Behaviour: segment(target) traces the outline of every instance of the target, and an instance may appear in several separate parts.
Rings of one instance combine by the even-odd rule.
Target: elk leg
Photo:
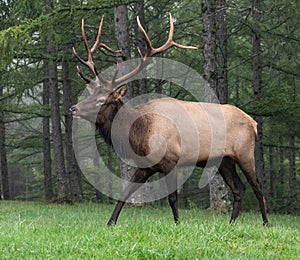
[[[168,198],[169,204],[172,210],[173,215],[175,223],[179,223],[178,204],[177,183],[177,172],[175,168],[173,171],[166,175],[166,182],[169,193]]]
[[[242,202],[243,197],[245,193],[245,186],[237,174],[236,170],[235,165],[234,163],[229,161],[230,160],[224,160],[221,165],[219,171],[226,183],[230,188],[233,194],[234,199],[232,213],[230,221],[231,225],[236,219],[238,217]]]
[[[263,222],[264,226],[268,224],[268,220],[266,212],[265,198],[262,191],[261,187],[256,175],[254,163],[254,159],[253,158],[253,163],[249,163],[241,164],[240,167],[242,170],[253,190],[253,191],[255,194],[259,203],[260,210],[262,215]]]
[[[131,178],[130,182],[128,184],[123,190],[114,210],[111,217],[108,222],[107,225],[111,226],[116,224],[118,217],[126,201],[130,196],[133,193],[144,183],[145,183],[150,176],[153,175],[153,172],[148,171],[144,169],[137,169]]]

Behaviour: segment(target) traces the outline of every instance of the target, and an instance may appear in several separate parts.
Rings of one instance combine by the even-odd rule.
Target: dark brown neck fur
[[[99,111],[97,116],[96,123],[96,128],[104,139],[106,143],[110,145],[112,144],[111,137],[111,131],[112,123],[116,115],[119,110],[124,104],[121,100],[118,100],[113,103],[105,104],[104,104]]]
[[[104,139],[107,144],[112,145],[111,128],[116,115],[121,108],[126,110],[126,112],[124,113],[124,117],[122,114],[121,121],[119,117],[118,119],[118,123],[117,121],[119,132],[114,134],[119,135],[115,138],[121,142],[122,142],[123,130],[126,126],[125,127],[126,123],[130,122],[129,118],[136,115],[136,113],[140,113],[134,108],[132,108],[123,103],[124,102],[120,99],[108,104],[104,104],[101,108],[97,116],[96,123],[96,128]]]

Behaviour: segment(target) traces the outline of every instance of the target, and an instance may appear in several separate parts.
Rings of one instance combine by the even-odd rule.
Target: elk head
[[[146,53],[143,55],[138,47],[138,51],[140,56],[140,61],[138,65],[128,73],[118,78],[117,79],[118,71],[118,66],[111,81],[106,79],[105,79],[98,73],[92,56],[98,48],[103,48],[112,53],[119,53],[119,50],[113,50],[101,41],[101,34],[103,23],[103,15],[101,20],[96,41],[91,49],[89,47],[84,28],[84,20],[82,20],[82,35],[88,56],[86,61],[80,57],[73,47],[73,52],[79,61],[90,69],[95,78],[96,79],[91,79],[88,77],[77,67],[77,71],[86,83],[86,87],[90,94],[90,96],[76,105],[73,106],[69,109],[74,117],[81,117],[94,123],[99,112],[103,111],[105,107],[115,102],[119,102],[121,97],[126,94],[126,85],[124,85],[127,81],[142,70],[148,62],[150,57],[163,52],[173,46],[185,49],[198,49],[195,47],[182,45],[173,41],[174,24],[170,13],[170,27],[169,36],[165,44],[158,48],[153,48],[150,40],[146,32],[142,26],[138,17],[137,20],[138,27],[144,37],[147,47]]]

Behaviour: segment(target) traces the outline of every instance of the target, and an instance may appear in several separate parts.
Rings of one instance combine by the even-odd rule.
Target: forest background
[[[105,14],[103,37],[110,46],[122,49],[116,37],[117,25],[114,19],[120,6],[127,10],[129,42],[127,48],[131,57],[137,57],[136,46],[140,43],[136,29],[136,15],[142,12],[144,25],[155,47],[160,46],[166,37],[169,26],[168,14],[172,13],[174,20],[176,41],[184,44],[200,47],[196,52],[180,50],[170,50],[162,57],[173,59],[189,66],[204,76],[205,56],[203,52],[205,27],[203,22],[204,6],[209,2],[214,4],[212,10],[217,14],[222,9],[226,15],[226,65],[223,69],[227,72],[228,92],[228,103],[235,105],[260,121],[263,177],[261,176],[270,211],[286,213],[299,213],[299,199],[300,183],[299,179],[300,156],[299,132],[300,126],[300,51],[300,33],[299,28],[300,6],[299,1],[294,0],[263,1],[257,10],[257,1],[234,0],[222,1],[150,1],[65,0],[51,1],[1,0],[0,5],[0,113],[1,199],[24,200],[46,200],[54,202],[65,196],[70,201],[95,201],[109,204],[112,200],[93,188],[80,171],[73,153],[72,134],[72,119],[69,113],[70,106],[76,103],[85,86],[76,73],[78,62],[71,51],[74,45],[78,53],[85,53],[81,37],[80,24],[83,17],[86,22],[86,29],[89,39],[95,37],[101,16]],[[179,191],[181,207],[209,207],[209,186],[199,190],[198,183],[202,171],[197,169]],[[133,84],[131,95],[156,92],[180,99],[191,100],[189,93],[166,82],[149,82],[142,87]],[[117,174],[122,170],[118,159],[110,149],[99,138],[99,149],[108,166]],[[115,56],[100,53],[97,66],[100,71],[115,64]],[[253,209],[257,207],[257,201],[248,186],[243,209]],[[254,69],[257,64],[261,73],[258,91],[254,85]],[[259,39],[259,53],[254,53],[254,39]],[[216,50],[221,49],[220,42],[216,45]],[[259,19],[253,15],[256,11],[259,15]],[[111,192],[116,188],[112,183]],[[93,163],[97,164],[97,157]],[[163,200],[158,203],[164,204]]]

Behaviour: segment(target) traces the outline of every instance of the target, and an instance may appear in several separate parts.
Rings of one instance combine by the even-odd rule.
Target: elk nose
[[[69,110],[72,115],[75,115],[76,114],[78,110],[76,106],[74,106],[76,105],[72,106]]]

